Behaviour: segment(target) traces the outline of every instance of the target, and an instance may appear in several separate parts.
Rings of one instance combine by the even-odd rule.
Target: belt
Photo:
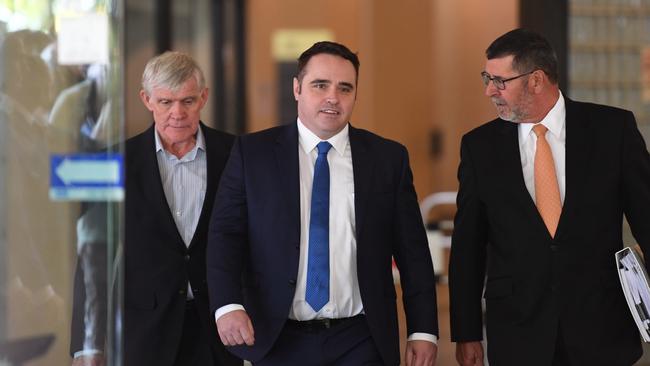
[[[286,323],[286,326],[296,329],[308,332],[316,332],[327,329],[359,319],[365,318],[364,317],[363,313],[355,316],[346,318],[330,318],[316,319],[304,321],[300,321],[288,319]]]

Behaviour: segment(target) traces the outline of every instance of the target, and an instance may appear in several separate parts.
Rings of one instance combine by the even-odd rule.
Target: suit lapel
[[[566,109],[566,126],[565,161],[565,198],[562,211],[556,234],[556,238],[563,234],[577,206],[581,200],[582,191],[579,187],[584,187],[588,176],[589,160],[593,146],[592,130],[589,126],[589,122],[584,119],[584,115],[578,110],[579,106],[574,102],[565,97]]]
[[[298,151],[299,145],[297,124],[295,122],[278,129],[279,133],[274,146],[274,151],[277,168],[275,176],[280,182],[278,195],[286,206],[288,214],[287,222],[295,225],[291,232],[293,236],[288,242],[300,243],[300,229],[301,225],[300,212],[300,184]],[[269,179],[274,179],[274,177],[269,177]],[[291,251],[292,254],[297,251]],[[296,264],[298,257],[296,256]]]
[[[349,130],[349,139],[352,158],[354,186],[355,194],[354,198],[355,210],[355,219],[357,243],[360,243],[360,237],[366,213],[367,202],[371,193],[369,188],[373,186],[372,179],[375,163],[373,159],[371,148],[366,139],[364,139],[359,130],[350,125]]]
[[[206,129],[204,124],[201,121],[200,126],[204,136],[206,160],[206,191],[199,219],[188,249],[192,249],[195,245],[197,234],[203,232],[202,227],[209,224],[205,221],[209,219],[211,213],[209,207],[211,207],[215,197],[218,184],[217,180],[218,178],[219,167],[217,166],[219,149],[215,146],[211,145],[218,142],[211,138],[210,132]]]
[[[177,238],[176,242],[183,243],[182,238],[177,228],[168,205],[162,184],[155,148],[154,125],[147,132],[146,138],[141,147],[142,153],[137,155],[141,157],[141,162],[136,165],[140,167],[136,172],[139,176],[137,180],[141,186],[140,190],[152,209],[151,215],[160,215],[160,220],[163,224],[162,229],[166,231],[171,235],[175,235]]]

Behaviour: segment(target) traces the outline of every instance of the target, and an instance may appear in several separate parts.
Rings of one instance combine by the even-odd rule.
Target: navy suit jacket
[[[240,137],[236,140],[220,184],[211,221],[208,243],[208,280],[212,312],[227,304],[243,304],[252,321],[255,331],[255,345],[231,347],[230,351],[241,357],[254,361],[262,359],[275,342],[287,319],[295,292],[300,250],[300,188],[297,127],[295,123]],[[363,306],[372,337],[387,365],[399,365],[398,323],[396,304],[396,294],[392,279],[391,262],[393,256],[400,270],[408,333],[421,332],[438,335],[435,283],[432,264],[414,187],[406,149],[400,144],[350,126],[349,135],[354,177],[358,278]]]
[[[460,185],[450,261],[450,296],[452,341],[475,341],[483,338],[481,299],[485,282],[487,337],[489,362],[498,365],[550,365],[559,333],[568,350],[573,365],[631,365],[641,354],[639,336],[623,296],[615,266],[614,253],[623,247],[622,224],[624,213],[635,237],[648,257],[650,252],[650,157],[631,112],[607,106],[576,102],[566,99],[566,195],[555,237],[551,237],[524,183],[519,148],[517,124],[497,119],[477,128],[464,136],[461,144]]]

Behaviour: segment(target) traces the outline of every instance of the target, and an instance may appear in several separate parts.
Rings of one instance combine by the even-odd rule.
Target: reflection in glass
[[[120,284],[113,269],[120,228],[120,204],[101,202],[51,201],[48,195],[50,183],[50,155],[55,154],[74,154],[101,151],[120,152],[118,141],[122,130],[118,106],[121,67],[114,62],[119,55],[117,2],[97,0],[69,1],[32,0],[28,1],[0,1],[0,174],[3,178],[0,184],[0,364],[70,365],[71,324],[74,319],[81,319],[82,348],[87,345],[103,349],[112,333],[114,314],[107,311],[111,292],[119,298]],[[111,54],[109,63],[61,64],[57,32],[57,16],[63,12],[82,16],[86,13],[103,14],[109,17],[111,26]],[[73,309],[74,275],[81,280],[84,298],[81,307]]]

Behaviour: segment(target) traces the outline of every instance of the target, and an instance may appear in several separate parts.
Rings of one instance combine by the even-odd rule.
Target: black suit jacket
[[[627,217],[634,235],[646,254],[650,251],[650,157],[631,112],[601,105],[574,102],[566,98],[566,195],[555,238],[551,238],[524,183],[520,159],[517,124],[497,119],[466,134],[461,143],[461,161],[458,174],[460,186],[450,262],[450,289],[452,341],[470,341],[482,339],[482,321],[481,300],[486,275],[485,289],[488,354],[491,364],[502,365],[550,365],[558,335],[562,336],[573,363],[581,365],[613,365],[630,364],[641,356],[639,337],[620,288],[613,254],[623,247],[622,232],[623,214]]]
[[[124,262],[125,266],[123,331],[124,337],[124,364],[128,366],[153,365],[173,365],[180,342],[185,312],[188,281],[189,281],[204,329],[202,333],[195,336],[207,339],[215,355],[219,357],[222,365],[242,365],[241,361],[226,352],[218,337],[213,315],[209,310],[206,277],[205,254],[209,219],[221,173],[229,155],[234,137],[201,124],[206,144],[207,184],[203,206],[198,224],[189,247],[185,245],[177,229],[166,199],[161,180],[155,150],[154,126],[127,141],[125,150],[126,174]],[[77,332],[83,334],[83,327],[73,328],[73,338],[78,339]]]
[[[243,304],[252,320],[255,331],[255,345],[232,347],[231,351],[241,357],[255,361],[262,359],[275,342],[288,316],[295,291],[300,249],[299,147],[296,122],[238,138],[222,177],[210,227],[208,250],[208,279],[212,311],[228,304]],[[395,256],[401,275],[408,334],[419,331],[438,335],[435,285],[431,260],[414,189],[406,150],[403,146],[363,130],[350,127],[349,134],[354,176],[358,278],[365,315],[374,341],[387,365],[399,365],[398,329],[395,291],[391,270],[391,258]]]

